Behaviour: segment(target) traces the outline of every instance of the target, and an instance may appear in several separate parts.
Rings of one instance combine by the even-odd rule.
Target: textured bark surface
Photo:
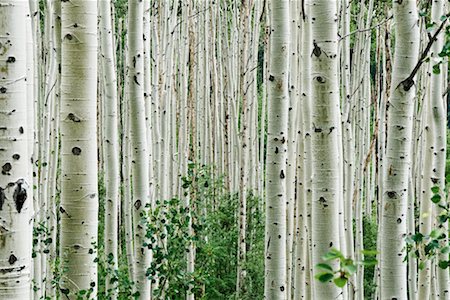
[[[144,244],[146,240],[146,229],[147,216],[146,211],[150,206],[149,183],[149,170],[145,120],[145,107],[143,89],[144,68],[143,65],[144,60],[143,53],[144,49],[143,38],[143,2],[138,0],[129,0],[128,47],[128,84],[127,95],[129,103],[129,114],[131,149],[132,199],[131,208],[133,212],[133,222],[135,269],[134,279],[136,284],[135,288],[142,299],[150,299],[150,281],[146,275],[146,271],[150,264],[150,252]]]
[[[30,222],[32,213],[32,197],[29,149],[29,123],[27,119],[27,99],[32,96],[27,94],[27,47],[26,20],[28,12],[28,3],[24,1],[11,1],[1,0],[0,5],[0,160],[1,171],[0,176],[0,294],[3,299],[31,299],[31,278],[30,274],[32,245],[32,222]]]
[[[284,1],[272,2],[271,13],[270,56],[268,82],[268,111],[267,151],[266,198],[266,214],[265,279],[265,299],[286,299],[287,292],[286,279],[286,206],[287,197],[286,192],[286,170],[288,127],[287,129],[289,100],[288,90],[289,34],[289,1]]]
[[[414,82],[406,80],[411,73],[418,59],[419,45],[419,33],[417,7],[415,1],[393,1],[394,20],[396,25],[396,31],[395,48],[390,97],[387,104],[387,117],[385,165],[383,171],[383,188],[381,213],[381,246],[380,250],[381,284],[381,299],[407,299],[407,288],[406,265],[403,261],[405,253],[402,249],[405,247],[404,238],[406,234],[407,224],[406,220],[407,210],[409,169],[411,165],[410,151],[412,143],[412,127],[415,90]]]
[[[59,209],[61,218],[61,239],[60,244],[61,266],[63,271],[61,281],[61,293],[67,295],[70,299],[74,299],[79,291],[83,290],[87,292],[90,298],[96,298],[97,284],[97,264],[93,263],[96,258],[98,215],[97,138],[97,3],[93,1],[74,0],[62,2],[62,13],[61,26],[62,30],[61,97],[60,124],[61,134],[61,201]]]
[[[117,299],[117,282],[111,281],[115,275],[114,270],[118,269],[118,234],[119,180],[119,155],[120,151],[118,127],[118,116],[116,64],[115,60],[111,9],[111,0],[102,0],[99,4],[101,48],[101,61],[103,80],[102,79],[104,93],[102,98],[103,102],[102,108],[104,118],[103,136],[102,140],[103,146],[105,181],[106,196],[105,207],[105,230],[104,237],[105,253],[108,263],[107,267],[106,290],[109,299]]]
[[[337,10],[336,1],[320,0],[311,2],[311,30],[312,34],[311,59],[311,103],[312,115],[311,119],[312,181],[312,262],[313,266],[322,262],[322,257],[332,248],[339,248],[339,225],[338,214],[339,204],[342,198],[339,178],[341,174],[340,165],[336,156],[341,153],[339,139],[338,128],[340,124],[340,115],[338,65],[339,61],[338,52],[338,41]],[[314,296],[318,299],[338,299],[342,296],[339,288],[330,282],[324,285],[316,283],[314,287]],[[337,266],[334,261],[333,266],[336,270]],[[314,267],[314,274],[318,271]]]

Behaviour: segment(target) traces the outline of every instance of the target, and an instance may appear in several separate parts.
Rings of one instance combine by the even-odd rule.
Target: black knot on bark
[[[9,264],[12,265],[18,260],[16,256],[13,254],[11,254],[8,260]]]
[[[136,200],[134,204],[134,206],[136,210],[141,209],[139,208],[143,205],[142,204],[141,200]]]
[[[13,197],[15,204],[17,212],[20,213],[27,198],[27,191],[23,186],[23,182],[22,180],[17,182],[17,185],[13,195]]]
[[[72,153],[77,156],[79,156],[81,154],[82,150],[78,147],[73,147],[72,149]]]
[[[397,198],[397,193],[394,191],[388,191],[387,194],[388,197],[392,199],[395,198]]]

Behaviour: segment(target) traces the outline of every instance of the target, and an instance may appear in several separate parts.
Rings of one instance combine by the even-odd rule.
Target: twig
[[[413,79],[419,70],[422,64],[424,63],[427,56],[433,44],[437,39],[437,37],[442,30],[443,29],[448,17],[446,17],[442,22],[441,24],[429,41],[426,47],[422,53],[417,63],[411,73],[405,80],[401,81],[397,88],[401,85],[403,85],[404,90],[407,91],[412,87],[414,83]]]
[[[356,33],[359,33],[369,31],[379,27],[394,17],[390,16],[381,22],[377,24],[372,26],[373,27],[362,29],[358,29],[345,35],[344,36],[339,38],[339,42],[348,37]]]

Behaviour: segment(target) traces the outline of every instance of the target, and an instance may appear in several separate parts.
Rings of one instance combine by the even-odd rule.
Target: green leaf
[[[375,266],[377,264],[377,260],[374,258],[367,258],[369,259],[364,259],[362,262],[363,265],[368,267],[373,266]]]
[[[446,246],[441,249],[441,253],[444,254],[450,253],[450,246]]]
[[[333,272],[333,270],[331,266],[330,265],[323,263],[319,263],[321,264],[317,264],[316,267],[316,268],[324,270]]]
[[[439,230],[435,229],[433,229],[430,233],[430,238],[434,239],[438,238],[441,234],[441,232]]]
[[[441,198],[442,197],[438,194],[436,194],[432,196],[431,201],[436,204],[440,202]]]
[[[332,278],[333,280],[334,275],[333,273],[325,272],[321,273],[316,274],[315,278],[319,280],[321,282],[326,283],[324,282],[329,282]]]
[[[434,23],[430,23],[426,24],[426,28],[427,32],[431,32],[435,29],[435,25],[437,25],[433,22]]]
[[[411,236],[411,237],[414,242],[419,243],[423,241],[423,237],[424,237],[422,233],[418,233]]]
[[[445,269],[449,267],[450,265],[450,261],[439,261],[438,265],[441,269]]]
[[[363,249],[365,250],[361,250],[361,252],[363,255],[370,256],[374,256],[378,254],[379,252],[376,250],[367,250]]]
[[[357,267],[353,264],[343,265],[343,270],[350,274],[350,275],[356,272],[357,271]]]
[[[431,189],[431,191],[435,194],[439,193],[440,189],[439,186],[433,186]]]
[[[344,257],[342,253],[339,250],[335,249],[331,249],[330,251],[325,254],[322,258],[327,261],[335,259],[344,259]]]
[[[441,70],[440,72],[440,64],[436,64],[435,66],[434,64],[432,70],[433,74],[440,74]]]
[[[418,265],[419,270],[423,270],[425,266],[425,263],[422,261],[420,261]]]
[[[336,286],[340,287],[338,288],[342,288],[346,285],[347,281],[347,278],[343,277],[338,277],[333,280]]]
[[[439,214],[438,220],[440,224],[442,224],[446,223],[449,217],[448,215],[444,214],[440,215]]]

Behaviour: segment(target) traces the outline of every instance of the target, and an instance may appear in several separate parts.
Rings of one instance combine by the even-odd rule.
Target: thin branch
[[[373,27],[362,29],[358,29],[345,35],[344,36],[339,38],[339,42],[348,37],[356,33],[360,33],[368,31],[370,31],[377,28],[381,26],[387,22],[391,19],[393,18],[393,16],[389,16],[381,22],[377,24],[372,26]]]
[[[442,22],[441,24],[429,41],[427,45],[421,55],[417,63],[411,73],[405,80],[401,81],[397,88],[401,85],[403,85],[405,91],[407,91],[411,88],[414,83],[413,79],[426,59],[429,52],[433,44],[437,39],[437,37],[444,27],[445,24],[448,18],[447,16]]]

